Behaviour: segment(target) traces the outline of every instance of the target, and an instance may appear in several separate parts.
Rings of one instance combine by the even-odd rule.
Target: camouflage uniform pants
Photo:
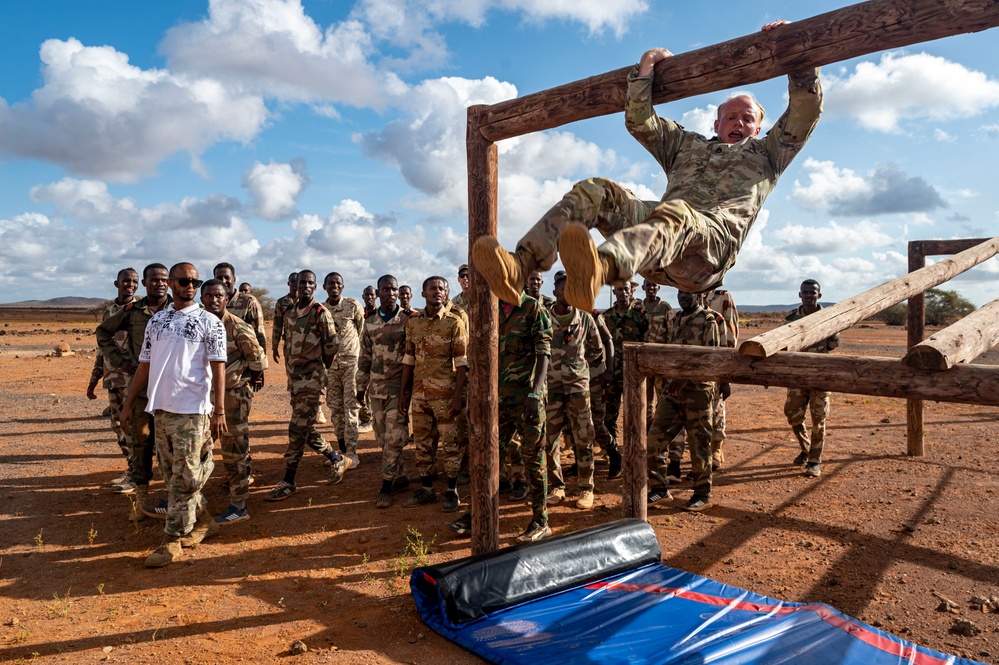
[[[357,458],[359,408],[356,397],[356,385],[357,359],[352,357],[341,360],[336,360],[327,372],[327,383],[326,402],[330,409],[333,428],[338,441],[343,447],[347,455]]]
[[[649,431],[647,441],[650,464],[665,449],[681,430],[685,428],[690,443],[694,494],[706,496],[710,493],[712,482],[711,457],[712,403],[717,391],[715,383],[688,382],[675,397],[664,391],[660,394],[652,426]]]
[[[407,415],[398,413],[398,394],[385,398],[372,397],[371,402],[373,419],[372,423],[376,442],[382,447],[382,454],[381,471],[383,480],[390,481],[406,475],[404,466],[403,451],[408,439],[409,431]]]
[[[737,242],[723,225],[699,213],[682,200],[659,202],[642,201],[615,182],[601,178],[591,178],[579,182],[527,232],[518,244],[516,252],[526,271],[549,271],[557,256],[558,238],[567,224],[577,222],[598,230],[606,240],[597,248],[601,254],[613,259],[617,272],[609,276],[615,281],[626,280],[637,273],[657,283],[668,284],[696,293],[719,285],[725,272],[734,264]]]
[[[121,428],[120,421],[124,401],[127,395],[127,388],[109,388],[108,393],[110,412],[110,417],[112,429],[116,436],[118,444],[124,456],[128,459],[130,455],[132,440],[131,432],[126,432]]]
[[[152,462],[156,445],[154,436],[155,428],[155,417],[145,411],[148,401],[147,396],[138,396],[135,401],[133,407],[133,416],[131,428],[132,447],[129,459],[129,469],[132,475],[133,481],[136,485],[148,485],[152,477]]]
[[[580,490],[594,490],[594,471],[593,444],[595,433],[591,415],[589,391],[567,394],[554,390],[549,393],[546,414],[548,468],[552,488],[565,488],[565,483],[561,467],[560,434],[567,425],[571,431],[578,472],[578,486]]]
[[[820,463],[825,437],[825,423],[830,410],[830,393],[826,391],[794,389],[788,389],[784,412],[802,451],[808,455],[807,463]],[[811,439],[804,425],[806,410],[811,412]]]
[[[249,428],[248,421],[254,393],[250,385],[225,390],[225,408],[227,432],[221,436],[221,444],[222,458],[228,481],[231,504],[240,508],[245,507],[245,502],[249,496],[250,459],[249,450]]]
[[[304,387],[292,385],[291,397],[292,415],[288,428],[289,438],[289,444],[284,456],[287,471],[296,473],[306,446],[325,456],[332,451],[331,447],[323,438],[316,428],[317,412],[323,395],[312,380]]]
[[[193,528],[198,515],[208,507],[201,491],[214,467],[210,429],[210,414],[175,414],[160,410],[156,410],[156,447],[162,478],[169,492],[165,531],[168,536],[177,537],[188,534]]]
[[[609,433],[605,424],[606,416],[606,390],[602,381],[598,380],[590,381],[590,401],[592,420],[595,432],[595,440],[605,452],[610,449],[616,448],[616,443],[612,441],[611,433]]]
[[[371,400],[370,396],[366,392],[363,404],[359,404],[358,421],[361,423],[367,424],[372,422],[372,417]]]
[[[519,434],[527,472],[531,485],[531,503],[533,520],[542,523],[547,523],[546,499],[548,490],[547,477],[547,466],[545,450],[546,440],[546,407],[544,401],[540,401],[537,416],[532,413],[529,419],[525,421],[525,410],[524,401],[501,400],[498,407],[499,423],[499,451],[501,459],[505,458],[509,445],[515,434]]]
[[[711,440],[711,447],[712,463],[720,466],[724,461],[724,453],[723,446],[726,436],[726,408],[725,401],[719,393],[713,401],[712,405],[713,419],[713,426]]]
[[[451,400],[446,398],[442,399],[426,400],[415,397],[412,401],[412,425],[416,450],[416,464],[418,474],[422,477],[430,475],[435,462],[434,441],[434,434],[438,434],[444,457],[444,470],[447,478],[457,478],[460,468],[462,453],[458,437],[458,419],[450,416]]]
[[[614,373],[612,382],[605,390],[605,406],[604,425],[608,434],[609,442],[608,449],[617,450],[618,446],[618,422],[623,394],[623,371]]]

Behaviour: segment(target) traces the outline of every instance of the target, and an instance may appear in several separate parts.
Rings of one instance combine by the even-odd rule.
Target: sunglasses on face
[[[469,275],[468,273],[462,273],[464,274],[459,274],[458,277],[460,279],[466,279],[470,276]]]
[[[200,287],[203,283],[203,280],[192,278],[183,277],[181,278],[172,278],[179,286],[184,287],[194,286],[196,288]]]

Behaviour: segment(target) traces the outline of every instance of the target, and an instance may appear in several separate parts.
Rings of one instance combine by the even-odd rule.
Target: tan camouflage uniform
[[[450,303],[458,306],[467,313],[469,310],[469,303],[467,298],[463,291],[457,295],[450,299]]]
[[[130,376],[120,368],[116,368],[105,362],[105,358],[98,348],[91,376],[91,384],[102,379],[102,385],[108,392],[111,425],[119,446],[126,460],[129,458],[132,438],[130,432],[124,432],[120,425],[121,412],[130,381]],[[114,341],[121,352],[126,352],[128,345],[127,331],[121,330],[114,334]],[[103,313],[102,321],[106,321],[129,303],[119,304],[114,299]],[[128,302],[133,302],[137,299],[133,296]]]
[[[295,306],[295,298],[290,294],[286,294],[277,300],[275,306],[272,333],[272,350],[275,354],[280,347],[285,334],[284,327],[284,318],[288,309]]]
[[[370,397],[372,407],[373,427],[376,441],[382,448],[382,460],[381,471],[383,480],[391,481],[406,476],[404,465],[403,451],[408,439],[408,421],[406,416],[398,412],[398,402],[402,387],[402,368],[406,345],[406,324],[410,316],[397,306],[395,313],[386,322],[378,311],[365,321],[361,336],[361,347],[356,380],[358,391],[364,390]]]
[[[264,322],[264,313],[258,300],[251,294],[236,291],[227,304],[226,309],[249,325],[254,330],[258,343],[263,349],[267,349],[267,343]]]
[[[327,374],[326,402],[330,409],[333,428],[341,451],[351,458],[354,468],[358,463],[357,453],[358,439],[359,407],[357,401],[357,384],[358,358],[360,351],[360,341],[359,336],[364,324],[364,307],[358,300],[342,296],[335,306],[328,298],[323,304],[333,317],[339,341],[339,349],[335,359]]]
[[[572,309],[568,315],[561,316],[550,310],[551,329],[551,357],[547,373],[548,400],[546,407],[546,416],[548,467],[552,489],[565,488],[560,458],[559,435],[566,426],[570,428],[575,451],[579,489],[592,491],[594,487],[593,477],[594,473],[593,444],[595,435],[590,406],[590,374],[603,363],[604,349],[593,318],[589,313]]]
[[[294,477],[306,446],[327,457],[332,449],[316,428],[317,413],[323,390],[326,384],[326,369],[322,356],[335,356],[338,348],[338,340],[332,316],[323,306],[312,300],[304,314],[298,315],[298,307],[294,306],[286,311],[284,321],[285,347],[284,351],[288,378],[288,389],[291,395],[292,415],[289,425],[289,446],[284,455],[286,466],[286,481],[290,483],[288,476]]]
[[[737,348],[739,332],[739,314],[731,292],[723,289],[717,289],[705,295],[705,304],[707,308],[721,315],[725,325],[725,346],[729,348]],[[724,443],[726,436],[726,418],[725,401],[719,391],[713,404],[713,412],[714,422],[711,445],[713,466],[720,467],[724,462]]]
[[[221,319],[226,335],[226,384],[224,409],[226,414],[227,432],[221,436],[222,457],[228,480],[230,504],[238,508],[244,508],[249,494],[250,463],[249,444],[249,419],[254,393],[249,382],[253,373],[263,371],[269,366],[265,348],[259,345],[254,329],[227,310]]]
[[[148,306],[148,297],[143,297],[126,305],[99,325],[96,332],[99,349],[112,369],[119,369],[127,359],[136,368],[144,340],[146,325],[155,313]],[[155,418],[145,410],[148,403],[148,397],[144,389],[137,396],[134,403],[131,430],[132,445],[129,466],[133,482],[138,486],[147,486],[152,476],[152,462],[155,449]],[[126,349],[119,348],[114,337],[120,331],[126,332],[128,344]],[[172,297],[167,294],[163,310],[172,302]],[[133,375],[128,375],[128,385],[130,389]]]
[[[652,425],[648,433],[648,450],[650,458],[650,467],[657,462],[651,458],[657,456],[669,446],[670,459],[679,459],[683,451],[683,444],[677,447],[669,445],[684,427],[690,442],[694,495],[708,496],[711,488],[712,476],[710,447],[712,424],[712,402],[718,389],[715,382],[686,381],[677,395],[671,396],[666,389],[660,395]],[[724,324],[719,315],[698,304],[692,312],[685,314],[681,311],[669,343],[676,344],[715,347],[721,346],[724,339],[721,334]]]
[[[825,425],[830,409],[830,391],[789,388],[784,408],[785,415],[800,446],[802,453],[807,454],[807,464],[820,464],[826,429]],[[839,346],[840,337],[838,332],[828,338],[804,349],[803,352],[820,353],[828,353]],[[786,322],[792,322],[806,317],[801,306],[787,313]],[[811,412],[811,438],[804,425],[806,410]]]
[[[646,315],[648,323],[648,330],[645,341],[649,343],[667,344],[675,325],[676,314],[667,301],[661,299],[650,309],[646,309]],[[647,426],[651,426],[657,400],[664,384],[664,377],[657,377],[649,381],[646,418]]]
[[[615,261],[616,273],[608,276],[611,281],[627,280],[637,273],[656,283],[667,284],[695,294],[720,285],[726,271],[735,264],[736,257],[762,205],[793,158],[800,152],[818,121],[823,101],[816,68],[789,75],[789,107],[762,140],[751,136],[731,145],[714,138],[708,139],[656,114],[652,104],[653,75],[639,78],[637,65],[629,75],[625,121],[629,132],[657,159],[667,175],[668,186],[660,202],[643,201],[619,184],[601,177],[580,181],[520,240],[516,252],[525,272],[550,269],[556,258],[559,235],[568,223],[579,222],[596,229],[607,239],[598,250]]]
[[[456,478],[459,474],[462,452],[459,442],[456,419],[451,417],[451,405],[457,386],[457,367],[467,367],[467,332],[461,316],[443,306],[433,317],[424,311],[409,318],[406,324],[406,346],[402,363],[413,366],[413,382],[411,407],[417,471],[421,477],[429,476],[435,460],[433,442],[435,429],[443,446],[445,475],[449,478]]]

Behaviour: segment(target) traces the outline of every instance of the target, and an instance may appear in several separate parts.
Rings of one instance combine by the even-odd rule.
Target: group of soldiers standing
[[[358,437],[365,409],[381,452],[381,482],[375,502],[380,510],[393,506],[393,497],[411,487],[402,452],[409,441],[414,444],[417,487],[402,506],[412,508],[440,502],[434,481],[444,475],[443,512],[454,513],[462,507],[458,486],[468,483],[467,352],[469,329],[466,295],[470,267],[462,265],[458,272],[459,293],[452,298],[447,278],[432,275],[421,286],[424,308],[412,308],[413,290],[387,274],[363,291],[363,302],[344,296],[344,277],[332,271],[320,283],[328,298],[319,303],[317,274],[307,269],[288,275],[288,293],[276,301],[271,334],[271,358],[284,363],[291,406],[284,476],[263,498],[281,501],[297,493],[296,476],[306,446],[325,457],[333,485],[359,464]],[[547,505],[566,501],[566,476],[577,477],[576,508],[589,509],[594,503],[596,455],[606,455],[608,480],[621,475],[617,425],[623,391],[622,350],[627,341],[735,347],[740,329],[732,293],[719,289],[704,294],[678,293],[678,312],[657,296],[659,285],[645,281],[645,299],[634,298],[636,281],[615,285],[613,306],[603,312],[582,312],[566,302],[564,272],[554,274],[553,297],[542,294],[543,275],[531,271],[517,303],[500,302],[499,362],[500,487],[513,502],[530,498],[533,518],[517,539],[526,542],[549,536]],[[121,269],[114,283],[118,293],[97,330],[98,354],[87,393],[92,400],[99,380],[109,392],[112,424],[128,469],[111,483],[115,492],[133,496],[130,520],[167,516],[167,501],[149,501],[155,418],[147,412],[144,393],[134,398],[127,431],[121,428],[122,410],[150,318],[171,303],[166,266],[151,263],[140,277],[133,268]],[[263,387],[268,361],[263,309],[245,282],[237,291],[235,267],[221,262],[201,288],[202,307],[220,318],[226,332],[225,413],[228,430],[219,437],[229,492],[229,506],[213,520],[218,526],[250,519],[246,504],[253,479],[248,424],[254,393]],[[690,446],[693,495],[683,508],[697,512],[710,506],[711,474],[724,464],[725,402],[730,393],[729,385],[661,378],[649,384],[650,505],[670,500],[669,482],[678,482],[685,443]],[[818,476],[828,395],[790,390],[785,411],[803,452],[794,463],[807,465],[809,475]],[[810,279],[802,285],[802,306],[787,316],[799,318],[818,309],[819,285]],[[338,446],[334,447],[319,432],[324,394]],[[471,515],[467,511],[446,526],[461,535],[471,531]],[[802,424],[809,406],[814,424],[811,439]],[[574,464],[563,470],[562,449],[573,451]],[[828,352],[839,342],[831,337],[813,351]],[[146,295],[135,297],[141,280]]]

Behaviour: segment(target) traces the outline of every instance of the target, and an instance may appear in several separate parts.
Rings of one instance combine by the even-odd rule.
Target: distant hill
[[[59,297],[46,300],[31,300],[9,303],[1,303],[0,307],[41,308],[84,308],[98,305],[106,301],[107,299],[82,297]]]

